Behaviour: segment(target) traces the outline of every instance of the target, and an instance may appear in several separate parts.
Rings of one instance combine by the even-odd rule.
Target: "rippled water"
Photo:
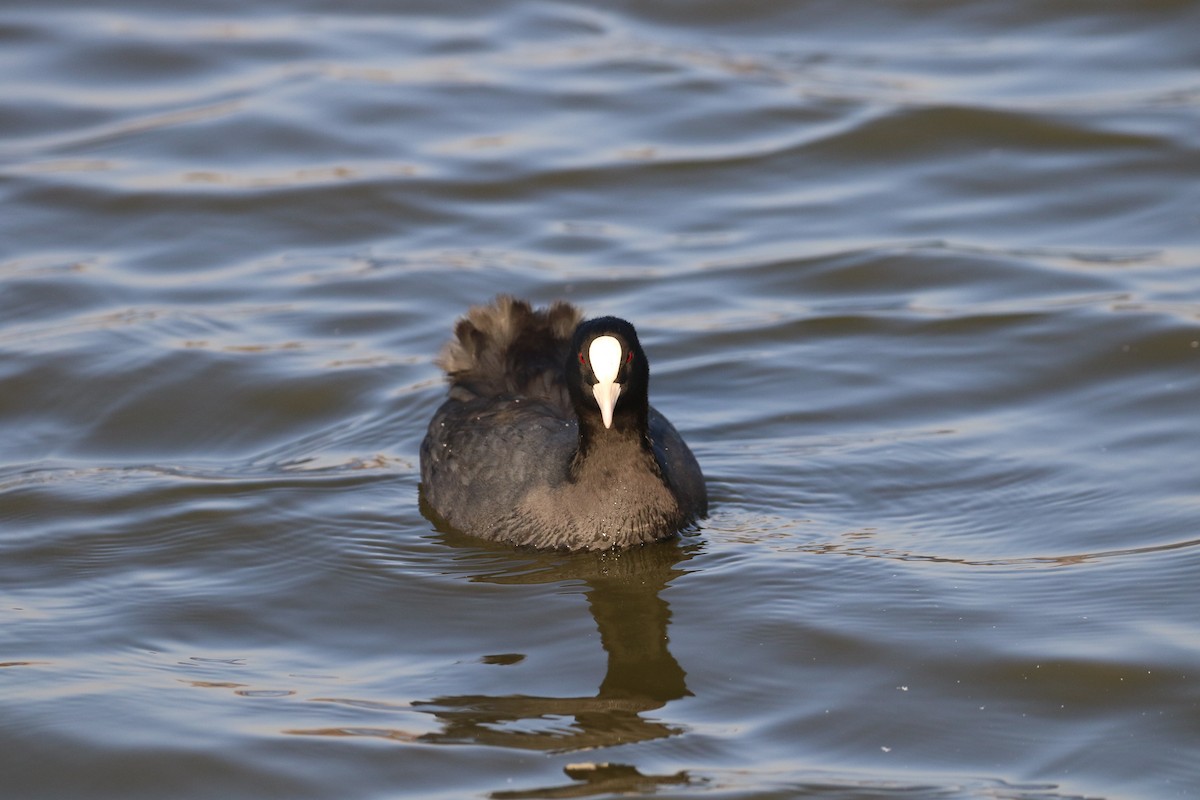
[[[7,4],[0,16],[0,795],[17,798],[349,798],[689,796],[732,798],[1191,798],[1200,794],[1200,426],[1200,6],[1192,2],[583,4],[163,4]],[[443,389],[432,359],[462,310],[503,290],[544,302],[559,297],[636,322],[653,363],[653,400],[687,437],[708,475],[713,513],[696,535],[616,556],[527,553],[435,530],[417,507],[417,447]]]

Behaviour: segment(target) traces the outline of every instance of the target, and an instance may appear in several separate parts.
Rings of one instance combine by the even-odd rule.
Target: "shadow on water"
[[[413,704],[414,708],[433,714],[443,723],[443,730],[421,737],[425,741],[445,743],[473,743],[542,751],[571,751],[660,739],[683,732],[671,724],[641,716],[689,694],[685,681],[685,672],[668,650],[669,606],[659,593],[682,572],[678,565],[692,557],[695,547],[662,544],[618,553],[549,554],[531,570],[517,571],[508,568],[474,575],[471,580],[504,584],[585,583],[585,593],[607,657],[606,673],[594,696],[561,697],[526,694],[499,696],[475,695],[444,696]],[[459,534],[442,534],[448,545],[459,542]]]
[[[695,782],[685,771],[671,775],[644,775],[630,765],[603,763],[582,763],[565,766],[564,772],[574,783],[557,786],[525,790],[497,791],[488,795],[495,800],[536,800],[540,798],[573,798],[604,794],[618,795],[649,794],[664,786],[683,786]]]
[[[423,742],[484,745],[548,752],[581,751],[661,739],[684,733],[684,728],[646,715],[690,694],[686,684],[686,673],[668,649],[670,608],[660,593],[677,577],[687,572],[680,566],[699,552],[700,544],[670,542],[623,551],[595,553],[529,553],[531,560],[516,568],[510,560],[471,574],[471,581],[509,585],[582,584],[607,660],[605,674],[593,696],[549,696],[536,694],[486,695],[449,695],[412,703],[413,708],[437,717],[443,728],[419,737]],[[578,797],[599,794],[649,791],[660,785],[686,785],[694,781],[684,772],[671,775],[647,775],[626,764],[585,762],[567,765],[564,771],[572,782],[561,786],[492,793],[495,798]],[[514,550],[439,528],[441,541],[450,547],[501,548],[510,555]]]

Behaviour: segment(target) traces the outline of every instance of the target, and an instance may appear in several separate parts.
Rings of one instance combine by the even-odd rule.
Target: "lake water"
[[[1077,2],[434,3],[8,2],[0,13],[0,796],[7,798],[589,798],[625,796],[850,800],[1153,800],[1200,797],[1200,4],[1183,0]],[[432,359],[463,310],[503,291],[635,322],[653,365],[652,400],[686,436],[709,478],[711,517],[681,540],[619,554],[529,553],[434,529],[418,508],[417,448],[444,389]]]

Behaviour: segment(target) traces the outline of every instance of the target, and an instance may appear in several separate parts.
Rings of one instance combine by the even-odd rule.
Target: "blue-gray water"
[[[525,798],[639,796],[716,798],[1150,800],[1200,797],[1200,4],[1189,2],[612,3],[10,2],[0,12],[0,796],[7,798]],[[464,308],[503,290],[541,302],[560,297],[637,323],[653,366],[652,399],[686,436],[708,474],[713,513],[695,535],[617,556],[530,554],[434,530],[417,507],[417,447],[443,389],[432,359]]]

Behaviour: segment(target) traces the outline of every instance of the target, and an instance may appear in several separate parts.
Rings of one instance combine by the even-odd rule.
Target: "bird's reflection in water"
[[[561,786],[511,791],[499,791],[489,794],[493,800],[534,800],[556,798],[575,798],[596,795],[641,795],[654,792],[658,787],[687,785],[695,782],[684,771],[673,775],[644,775],[632,766],[606,763],[569,764],[563,771],[575,782]]]
[[[682,728],[642,716],[688,694],[684,671],[667,649],[670,609],[659,593],[675,578],[686,571],[680,567],[696,552],[698,545],[669,542],[613,553],[531,554],[532,563],[515,570],[511,563],[492,572],[474,575],[472,580],[511,584],[584,582],[586,594],[607,658],[607,671],[594,696],[558,697],[524,694],[498,696],[476,695],[443,696],[412,704],[414,709],[435,715],[443,729],[422,735],[419,740],[443,743],[467,743],[556,752],[590,749],[659,739],[680,733]],[[588,782],[631,779],[630,768],[605,765],[603,770],[579,773]],[[454,534],[442,534],[449,545],[468,543]],[[653,779],[633,771],[640,781]]]

